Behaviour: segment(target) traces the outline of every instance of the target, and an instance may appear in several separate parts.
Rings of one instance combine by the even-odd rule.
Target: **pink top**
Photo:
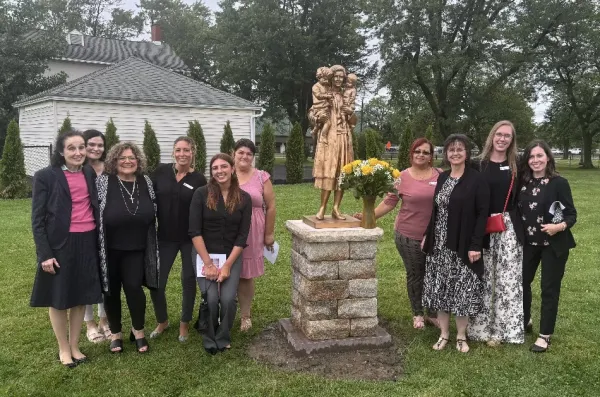
[[[387,205],[396,206],[399,200],[399,195],[402,200],[402,205],[395,222],[395,231],[411,239],[421,241],[427,228],[433,208],[433,198],[438,178],[441,170],[437,169],[433,169],[433,174],[431,178],[423,180],[417,180],[413,178],[407,169],[401,172],[401,181],[398,193],[389,193],[383,201]]]
[[[72,207],[71,220],[69,232],[78,233],[86,232],[94,230],[96,227],[87,184],[83,172],[76,172],[64,171],[69,186],[72,202]]]
[[[248,181],[239,187],[249,194],[252,200],[252,216],[250,229],[247,241],[247,246],[243,252],[243,256],[242,269],[240,277],[244,279],[249,279],[258,277],[264,274],[264,261],[263,257],[265,225],[265,215],[263,209],[263,190],[264,183],[268,181],[270,177],[270,173],[256,169]]]

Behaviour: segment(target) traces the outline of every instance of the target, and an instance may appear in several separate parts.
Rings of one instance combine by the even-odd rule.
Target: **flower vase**
[[[372,229],[376,227],[375,206],[376,196],[364,196],[363,199],[363,206],[362,217],[361,221],[360,226],[366,229]]]

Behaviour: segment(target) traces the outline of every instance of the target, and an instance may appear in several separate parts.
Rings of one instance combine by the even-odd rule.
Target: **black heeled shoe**
[[[139,338],[141,339],[136,339],[132,329],[129,338],[131,342],[135,342],[138,353],[143,354],[143,353],[147,353],[149,350],[149,345],[147,340],[145,337]],[[146,347],[146,350],[140,350],[145,347]]]
[[[551,343],[550,338],[550,336],[546,337],[540,335],[537,337],[543,340],[547,343],[547,347],[542,347],[534,343],[530,348],[530,351],[536,353],[542,353],[547,351]]]
[[[70,369],[75,368],[78,364],[78,363],[74,361],[70,363],[63,363],[61,359],[60,358],[60,353],[58,353],[57,356],[58,361],[65,367]]]
[[[123,340],[121,339],[115,339],[113,340],[112,340],[109,347],[109,351],[112,353],[122,353],[123,351]],[[112,350],[115,349],[117,348],[120,350]]]

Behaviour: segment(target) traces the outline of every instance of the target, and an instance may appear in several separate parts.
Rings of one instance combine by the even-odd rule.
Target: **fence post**
[[[48,161],[49,159],[49,164],[51,164],[52,156],[53,146],[51,143],[49,146],[49,156]]]

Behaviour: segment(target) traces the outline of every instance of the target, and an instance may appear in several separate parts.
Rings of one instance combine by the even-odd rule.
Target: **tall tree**
[[[117,134],[117,129],[113,121],[112,116],[109,121],[106,125],[105,134],[105,151],[108,152],[112,147],[120,142],[120,138]]]
[[[187,4],[179,0],[141,0],[140,6],[150,25],[155,24],[160,26],[164,42],[170,45],[188,67],[192,78],[207,83],[220,87],[220,82],[214,78],[216,71],[213,58],[214,47],[219,44],[213,31],[212,14],[202,0],[198,0],[191,4]],[[244,62],[240,58],[234,62]]]
[[[147,171],[150,173],[156,169],[160,162],[160,147],[157,140],[155,132],[148,121],[146,119],[143,135],[144,135],[143,144],[143,149],[147,162]]]
[[[224,127],[224,131],[220,143],[220,152],[232,155],[235,143],[229,119]]]
[[[300,123],[295,123],[295,124],[290,134],[286,147],[286,182],[290,184],[302,183],[303,179],[303,166],[305,158],[304,153],[304,137]]]
[[[403,170],[408,168],[411,166],[410,159],[411,154],[410,151],[411,146],[414,139],[414,136],[410,127],[407,125],[405,130],[401,138],[398,153],[397,170]]]
[[[472,87],[463,103],[469,104],[465,107],[465,118],[457,123],[457,130],[469,136],[478,148],[482,148],[493,125],[498,121],[507,119],[514,123],[517,134],[517,144],[522,147],[534,138],[535,126],[533,122],[534,112],[529,102],[533,96],[525,96],[521,89],[504,86],[500,86],[488,93],[487,88],[483,87]]]
[[[196,170],[202,174],[204,174],[206,170],[207,155],[206,146],[206,142],[201,125],[197,120],[189,121],[189,126],[187,135],[194,140],[196,152],[195,159],[195,164]]]
[[[366,145],[365,152],[366,159],[373,158],[380,158],[384,150],[384,145],[382,141],[381,135],[376,130],[369,128],[364,132]]]
[[[307,112],[312,104],[311,87],[316,82],[315,74],[318,67],[325,65],[341,64],[351,71],[359,74],[362,81],[369,71],[367,60],[369,53],[361,19],[361,0],[332,0],[328,1],[300,0],[279,1],[271,0],[224,0],[220,3],[221,11],[216,13],[216,39],[215,58],[219,76],[229,90],[247,99],[263,103],[268,112],[283,108],[292,123],[299,122],[304,132],[308,127]]]
[[[63,73],[48,77],[44,76],[48,60],[60,55],[64,44],[64,39],[61,32],[57,30],[49,30],[42,35],[32,31],[40,26],[41,17],[37,9],[29,4],[31,0],[19,2],[0,1],[0,154],[3,148],[5,132],[10,121],[18,116],[17,111],[12,106],[20,97],[29,96],[53,87],[65,81],[67,76]]]
[[[381,75],[383,84],[389,87],[392,98],[401,98],[407,90],[418,89],[422,92],[433,115],[437,131],[445,138],[456,130],[456,123],[464,117],[465,106],[478,107],[482,102],[465,103],[464,99],[471,85],[480,83],[479,77],[485,76],[482,99],[486,99],[493,91],[519,76],[524,67],[530,65],[535,52],[546,35],[559,24],[564,16],[560,10],[535,4],[537,23],[530,22],[530,3],[540,3],[540,0],[487,0],[453,1],[409,0],[401,2],[391,2],[383,0],[367,0],[368,21],[381,41],[381,54],[384,64]]]
[[[0,198],[8,199],[25,198],[29,191],[26,175],[25,168],[23,148],[20,137],[20,133],[18,124],[14,119],[9,124],[6,136],[6,143],[3,150],[2,160],[0,160]]]
[[[63,134],[72,130],[74,130],[73,129],[71,121],[70,116],[67,116],[63,121],[63,122],[57,133],[57,136],[61,136]]]
[[[592,156],[593,139],[600,129],[600,86],[597,81],[600,73],[600,64],[598,60],[600,53],[600,4],[594,0],[585,0],[577,1],[575,5],[565,1],[553,0],[546,7],[554,7],[563,11],[566,15],[564,24],[551,31],[542,41],[537,67],[539,81],[545,84],[553,90],[554,96],[566,98],[570,108],[578,124],[578,128],[583,144],[583,168],[593,168]]]
[[[260,136],[260,140],[259,155],[257,165],[258,168],[267,172],[272,175],[274,167],[275,159],[275,140],[274,129],[270,123],[266,123],[262,131]]]

